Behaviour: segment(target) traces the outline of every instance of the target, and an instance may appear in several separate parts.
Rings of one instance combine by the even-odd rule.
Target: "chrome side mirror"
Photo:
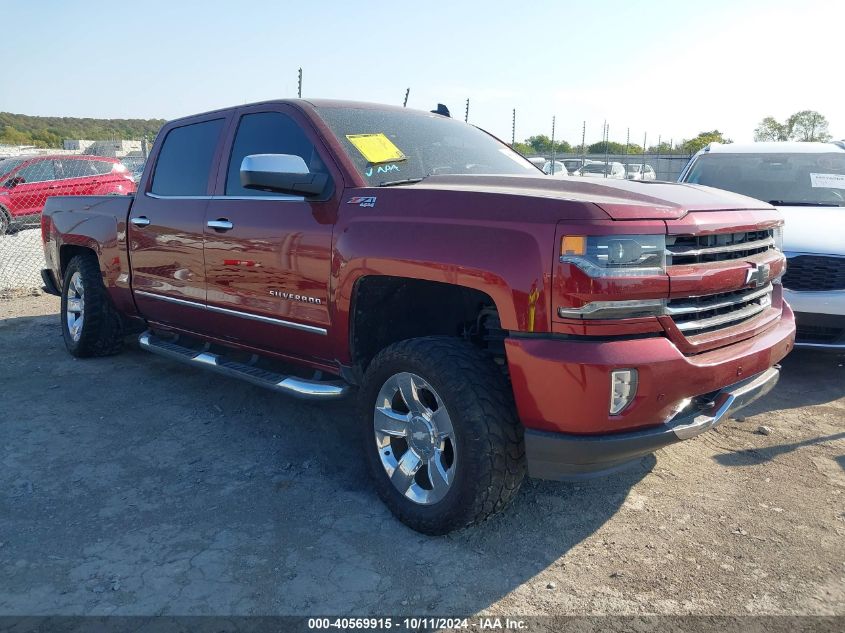
[[[325,189],[328,179],[328,174],[310,172],[307,165],[302,157],[296,155],[280,154],[255,154],[244,157],[240,169],[240,178],[242,186],[248,189],[312,196],[321,194]]]

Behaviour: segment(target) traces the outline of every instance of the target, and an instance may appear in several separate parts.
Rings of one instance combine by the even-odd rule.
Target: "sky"
[[[4,24],[5,73],[0,85],[0,111],[47,116],[168,119],[226,106],[297,95],[297,68],[303,68],[303,97],[350,99],[400,104],[410,87],[408,106],[428,110],[444,102],[456,117],[463,118],[466,98],[470,99],[469,121],[510,142],[512,110],[516,108],[516,140],[536,134],[551,135],[552,117],[556,118],[555,138],[579,144],[585,120],[587,144],[600,140],[605,119],[611,140],[641,144],[695,137],[701,131],[718,129],[737,142],[750,142],[757,122],[769,114],[781,121],[798,110],[813,109],[827,116],[834,138],[845,138],[845,83],[843,79],[845,7],[844,0],[564,1],[407,2],[246,0],[235,2],[182,0],[133,2],[54,0],[0,0]]]

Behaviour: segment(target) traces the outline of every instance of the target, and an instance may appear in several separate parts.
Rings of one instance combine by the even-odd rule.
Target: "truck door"
[[[205,272],[207,284],[208,318],[215,334],[247,346],[289,355],[329,358],[328,331],[330,326],[329,291],[332,229],[342,184],[310,124],[288,105],[241,108],[230,133],[229,151],[221,161],[217,188],[205,211]],[[267,153],[300,155],[312,171],[328,173],[331,179],[323,195],[310,198],[244,189],[240,182],[240,165],[246,155]]]
[[[203,234],[205,211],[216,170],[222,134],[226,126],[226,118],[199,120],[169,129],[157,155],[152,157],[154,171],[146,178],[131,207],[128,226],[128,238],[133,294],[139,311],[150,321],[173,325],[190,330],[200,330],[205,313],[206,286],[203,256]]]

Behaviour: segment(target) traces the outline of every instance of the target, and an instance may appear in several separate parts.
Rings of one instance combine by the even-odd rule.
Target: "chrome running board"
[[[228,360],[223,356],[205,351],[197,351],[160,338],[147,330],[138,337],[139,344],[142,349],[167,358],[242,380],[261,387],[302,399],[315,400],[332,400],[341,398],[347,395],[350,388],[348,384],[340,380],[334,381],[309,380],[277,373],[239,362]]]

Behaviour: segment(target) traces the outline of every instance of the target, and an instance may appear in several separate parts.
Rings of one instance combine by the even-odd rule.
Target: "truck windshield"
[[[538,168],[495,138],[475,127],[447,117],[410,110],[387,110],[364,108],[342,108],[324,107],[317,109],[317,114],[324,120],[362,176],[373,186],[410,183],[431,175],[460,174],[542,175]]]
[[[845,206],[845,153],[751,153],[723,154],[699,155],[684,181],[720,188],[775,204],[786,206]]]

